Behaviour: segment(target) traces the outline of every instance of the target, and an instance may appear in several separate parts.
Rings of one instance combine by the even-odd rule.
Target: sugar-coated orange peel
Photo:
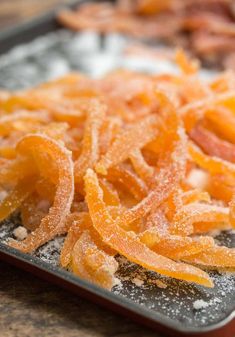
[[[177,75],[147,75],[124,70],[116,71],[100,79],[91,79],[79,74],[71,74],[29,90],[15,93],[6,92],[0,96],[0,220],[6,219],[14,212],[19,212],[23,225],[28,231],[27,237],[22,241],[9,238],[9,245],[26,253],[32,252],[58,235],[65,235],[60,257],[60,264],[77,275],[110,290],[118,282],[115,274],[118,268],[118,262],[115,256],[119,254],[149,270],[174,278],[210,287],[214,285],[209,276],[200,266],[216,268],[235,267],[234,248],[217,246],[210,231],[217,230],[229,230],[235,227],[235,141],[233,128],[235,103],[234,97],[235,87],[234,76],[221,75],[211,81],[203,81],[197,74],[197,63],[188,59],[180,50],[175,58],[183,74]]]
[[[96,173],[90,169],[86,171],[85,181],[86,199],[93,225],[104,241],[108,245],[126,257],[131,261],[137,263],[146,268],[153,271],[163,273],[161,274],[198,283],[210,287],[214,284],[212,282],[206,273],[192,266],[177,263],[161,255],[155,253],[137,239],[135,233],[125,231],[119,226],[117,221],[114,221],[107,209],[107,208],[103,200],[103,193],[98,181]]]
[[[191,139],[203,149],[203,151],[211,156],[215,156],[220,158],[231,162],[235,162],[235,145],[228,142],[220,138],[215,134],[209,130],[201,126],[197,125],[196,127],[191,130],[190,135]]]
[[[39,154],[41,157],[38,169],[40,175],[41,164],[49,168],[49,164],[52,159],[57,171],[57,187],[53,204],[48,213],[42,220],[39,226],[21,242],[11,241],[10,244],[12,247],[17,248],[25,252],[31,252],[40,246],[44,243],[65,231],[65,226],[64,226],[67,215],[69,214],[71,205],[73,200],[74,190],[74,186],[73,165],[70,152],[65,148],[55,141],[45,136],[36,134],[32,135],[29,134],[20,140],[17,147],[19,154],[28,156],[32,156],[32,160],[37,161]],[[52,172],[48,171],[48,177],[52,178],[52,174],[54,173],[54,166]],[[45,167],[43,167],[42,174],[45,170]],[[42,156],[44,160],[41,162]],[[1,210],[3,204],[0,207]]]
[[[78,239],[75,244],[73,248],[72,255],[72,261],[71,263],[73,272],[77,275],[90,281],[102,287],[110,289],[114,286],[119,283],[118,279],[114,276],[118,268],[118,264],[114,257],[105,252],[100,246],[96,244],[91,234],[88,230],[85,230]]]

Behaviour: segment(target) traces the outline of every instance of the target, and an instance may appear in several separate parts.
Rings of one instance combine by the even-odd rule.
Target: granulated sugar
[[[16,228],[15,228],[13,232],[14,237],[18,240],[22,241],[23,240],[27,237],[27,231],[25,227],[21,226],[20,226]]]
[[[204,301],[205,300],[196,300],[193,304],[193,308],[196,310],[198,310],[206,308],[209,306],[209,303]]]
[[[63,245],[64,237],[58,237],[54,240],[50,241],[46,244],[39,248],[34,255],[39,258],[45,262],[52,264],[56,266],[59,266],[59,262],[60,252],[62,245]]]
[[[136,277],[131,281],[135,284],[135,285],[139,287],[143,286],[144,282],[144,281]]]
[[[160,280],[156,280],[152,283],[156,284],[156,286],[160,288],[165,289],[167,288],[167,285],[163,282]]]

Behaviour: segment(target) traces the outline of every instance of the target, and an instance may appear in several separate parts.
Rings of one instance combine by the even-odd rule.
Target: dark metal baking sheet
[[[116,286],[112,292],[106,291],[75,276],[59,267],[58,262],[59,250],[63,241],[63,236],[43,246],[33,256],[24,254],[8,247],[4,243],[5,239],[12,236],[12,230],[19,224],[19,220],[16,216],[0,226],[0,258],[26,270],[36,274],[96,302],[133,318],[155,328],[159,331],[163,331],[173,336],[182,335],[218,336],[235,337],[235,278],[232,273],[216,272],[210,272],[216,284],[215,289],[209,289],[162,277],[154,273],[148,272],[137,266],[129,263],[123,258],[119,257],[121,267],[118,273],[122,283]],[[123,56],[122,50],[129,41],[120,35],[114,34],[104,37],[92,32],[77,34],[64,30],[56,23],[54,13],[50,13],[22,26],[0,34],[0,53],[8,51],[7,54],[0,56],[0,86],[9,89],[17,89],[24,88],[63,74],[71,69],[80,70],[92,76],[98,76],[102,73],[118,67],[125,67],[147,71],[161,71],[156,65],[139,59],[129,59]],[[235,247],[235,233],[223,233],[216,239],[231,246]],[[21,45],[9,51],[10,47]]]

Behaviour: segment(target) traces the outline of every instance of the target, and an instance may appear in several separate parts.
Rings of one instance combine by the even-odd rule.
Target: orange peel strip
[[[58,98],[52,98],[42,93],[40,94],[36,94],[32,92],[27,92],[21,95],[13,95],[8,98],[4,103],[0,104],[0,108],[9,113],[16,111],[20,108],[28,110],[47,110],[52,116],[56,121],[68,122],[72,125],[76,124],[84,119],[84,112],[79,110],[70,102],[65,102]]]
[[[166,137],[166,143],[160,156],[159,161],[159,171],[155,178],[158,183],[156,187],[138,204],[124,214],[123,219],[125,222],[130,223],[144,216],[150,212],[154,206],[155,210],[158,206],[166,200],[179,184],[185,175],[186,157],[185,149],[186,147],[186,137],[183,129],[181,128],[179,120],[173,105],[166,95],[160,91],[156,92],[156,93],[163,109],[163,119],[170,128]]]
[[[10,134],[12,130],[16,129],[17,130],[28,131],[29,127],[28,128],[28,124],[32,126],[38,123],[38,124],[42,123],[43,124],[49,121],[49,120],[48,116],[44,113],[43,112],[39,114],[31,112],[24,111],[20,112],[16,111],[18,112],[10,115],[5,115],[0,117],[0,135],[2,136],[6,136]]]
[[[154,173],[154,168],[148,165],[143,156],[140,150],[141,149],[137,149],[131,153],[130,158],[131,161],[134,168],[136,172],[146,183],[150,185],[153,179]]]
[[[210,196],[208,192],[195,189],[194,190],[190,190],[183,193],[182,193],[180,197],[182,201],[182,204],[187,204],[195,202],[207,202],[207,203],[211,201]]]
[[[184,257],[190,255],[194,255],[214,246],[214,242],[213,238],[209,237],[198,237],[194,238],[190,237],[185,237],[174,235],[169,235],[161,236],[159,232],[157,227],[148,230],[140,234],[140,240],[154,251],[160,255],[163,250],[165,254],[163,255],[175,260],[179,260]]]
[[[107,205],[114,206],[119,206],[121,205],[119,196],[117,192],[113,186],[112,186],[110,182],[109,182],[105,179],[101,179],[100,182],[100,184],[102,188],[104,196],[104,200]]]
[[[197,126],[191,130],[190,134],[190,138],[200,146],[203,150],[205,152],[211,156],[215,156],[231,162],[235,162],[235,145],[232,144],[217,137],[215,134],[201,126]]]
[[[203,222],[197,222],[193,224],[194,230],[194,234],[203,234],[207,233],[208,235],[215,230],[220,231],[226,230],[230,230],[232,227],[230,222],[213,222],[215,221],[209,222],[211,221],[205,222],[205,221]]]
[[[49,179],[41,178],[40,180],[39,178],[36,184],[35,189],[37,193],[41,198],[43,200],[47,200],[51,202],[53,202],[55,194],[56,187]]]
[[[175,148],[169,152],[164,153],[160,159],[160,163],[161,167],[159,172],[155,178],[158,183],[156,187],[151,191],[149,193],[144,199],[131,209],[128,210],[124,215],[124,219],[128,224],[135,220],[144,216],[150,212],[153,207],[156,209],[159,205],[165,201],[175,189],[175,188],[180,182],[183,177],[185,169],[184,137],[184,134],[181,134],[181,130],[175,133],[180,137],[176,143],[173,137],[173,143]],[[170,147],[170,144],[167,145]]]
[[[211,267],[235,268],[235,249],[225,247],[221,247],[218,246],[208,249],[203,252],[193,255],[185,257],[181,260],[183,260],[190,263]]]
[[[165,213],[164,215],[164,210],[160,207],[159,207],[148,215],[148,216],[145,223],[144,231],[146,230],[150,230],[157,227],[159,235],[163,236],[169,234],[169,225],[168,218],[167,220]]]
[[[141,120],[137,123],[132,125],[118,135],[107,152],[96,165],[96,171],[101,174],[106,175],[109,168],[115,166],[123,161],[129,157],[133,150],[141,148],[154,139],[157,135],[156,127],[158,119],[156,116],[152,115],[145,118]]]
[[[118,117],[113,117],[113,116],[108,119],[107,117],[103,125],[101,132],[100,139],[100,152],[101,154],[105,154],[107,151],[109,147],[110,147],[116,136],[120,130],[122,122]]]
[[[188,75],[192,75],[197,73],[199,69],[199,65],[198,60],[190,60],[187,56],[182,49],[178,49],[176,53],[176,62],[177,64],[180,68],[183,74]]]
[[[231,101],[232,101],[234,105],[234,97],[235,93],[234,90],[230,90],[226,92],[214,95],[212,92],[211,95],[204,97],[200,100],[196,100],[188,103],[180,108],[179,113],[184,122],[184,125],[187,131],[190,131],[197,123],[200,119],[204,118],[208,110],[209,111],[214,111],[210,109],[212,108],[210,107],[225,106]],[[210,112],[208,112],[208,117],[210,114]]]
[[[74,246],[77,241],[83,232],[85,230],[89,229],[92,225],[91,223],[89,214],[85,212],[82,212],[78,213],[72,213],[67,217],[66,222],[66,226],[68,229],[68,233],[66,237],[61,251],[60,258],[60,262],[63,268],[64,267],[65,267],[70,263],[71,259],[71,254]]]
[[[120,165],[109,169],[107,176],[110,181],[119,183],[121,185],[128,191],[137,199],[135,200],[140,200],[144,197],[145,197],[148,191],[146,184],[137,176],[133,170],[126,165]]]
[[[223,174],[218,174],[211,176],[207,188],[208,191],[213,198],[224,201],[225,203],[229,203],[235,193],[235,189],[234,178],[232,177],[227,176]]]
[[[220,135],[226,140],[230,141],[231,143],[235,143],[235,117],[233,112],[234,108],[234,101],[233,104],[232,110],[231,110],[223,106],[216,108],[212,109],[208,109],[205,113],[206,120],[208,120],[208,123],[211,129]]]
[[[75,182],[80,182],[84,175],[87,168],[92,167],[97,161],[99,157],[99,134],[103,121],[104,123],[105,111],[106,110],[105,106],[96,101],[92,101],[88,111],[88,117],[86,123],[82,147],[82,152],[79,158],[74,165],[75,178]]]
[[[48,215],[43,218],[38,228],[26,237],[28,238],[20,242],[12,241],[8,244],[24,252],[30,252],[36,249],[41,245],[59,234],[63,233],[65,230],[64,225],[66,218],[69,213],[73,198],[74,190],[74,186],[73,167],[70,153],[55,141],[45,136],[44,135],[33,135],[27,135],[17,144],[17,149],[20,154],[33,155],[37,158],[37,154],[42,151],[47,153],[52,158],[58,169],[58,184],[53,204],[49,211]]]
[[[103,250],[110,255],[115,255],[115,251],[114,251],[109,247],[104,244],[98,234],[94,229],[89,215],[87,212],[76,212],[69,214],[66,220],[65,226],[68,232],[66,237],[61,251],[60,260],[61,265],[64,267],[68,266],[70,264],[72,256],[72,252],[75,244],[80,237],[84,231],[89,230],[90,235],[92,236],[92,240]]]
[[[223,222],[229,224],[229,209],[226,207],[224,207],[199,203],[194,203],[185,205],[180,209],[177,212],[174,217],[170,227],[170,233],[177,235],[189,235],[193,233],[193,224],[196,222],[215,222],[219,223]]]
[[[189,154],[194,162],[199,166],[204,169],[208,171],[212,174],[225,174],[233,176],[235,175],[235,165],[231,163],[216,157],[211,157],[203,153],[197,146],[190,142],[189,146],[188,151],[189,149]]]
[[[119,282],[114,275],[118,268],[118,264],[114,257],[109,255],[96,245],[89,230],[85,230],[82,234],[73,247],[72,256],[71,266],[74,273],[79,276],[88,280],[93,283],[97,284],[102,287],[110,289]]]
[[[6,197],[0,204],[0,221],[4,220],[5,219],[12,213],[20,207],[22,203],[29,195],[34,189],[35,184],[37,179],[37,177],[33,176],[32,177],[28,177],[21,180],[18,183],[15,187]]]

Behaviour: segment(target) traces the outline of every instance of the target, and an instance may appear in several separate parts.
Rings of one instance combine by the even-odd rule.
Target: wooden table
[[[58,5],[71,2],[68,0],[0,0],[0,29],[4,28],[8,26],[14,25],[21,22],[31,18],[36,15],[39,15],[44,12],[49,10]]]
[[[48,283],[4,263],[0,262],[0,337],[54,337],[99,337],[103,336],[122,337],[157,337],[157,334],[126,319],[101,308]],[[51,8],[57,3],[66,2],[55,0],[0,0],[0,28],[12,25]]]
[[[91,303],[37,278],[20,270],[18,270],[0,261],[0,337],[37,337],[99,337],[103,336],[122,337],[157,337],[157,334],[126,319],[118,316]]]

